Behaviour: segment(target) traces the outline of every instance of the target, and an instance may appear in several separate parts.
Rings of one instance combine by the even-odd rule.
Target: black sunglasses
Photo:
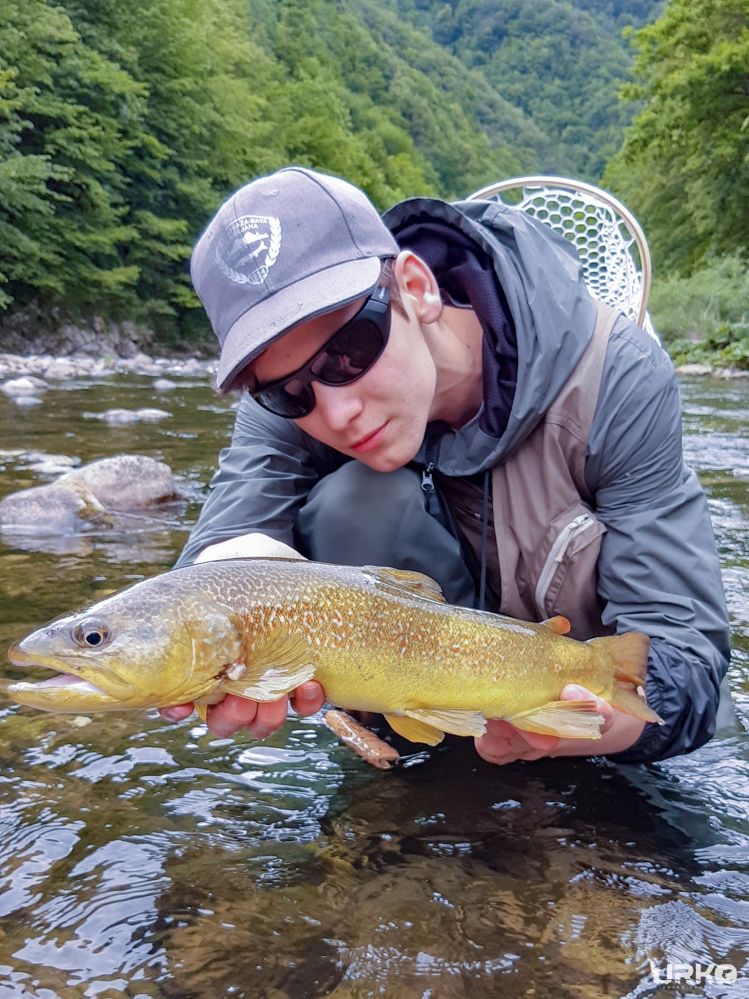
[[[297,419],[312,413],[316,402],[312,386],[313,381],[332,386],[350,384],[366,373],[380,357],[388,341],[390,330],[390,298],[388,289],[378,286],[355,316],[333,334],[305,364],[292,373],[251,390],[249,395],[267,410],[284,418]]]

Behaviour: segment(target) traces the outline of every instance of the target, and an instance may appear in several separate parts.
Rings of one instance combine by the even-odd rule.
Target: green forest
[[[45,323],[127,320],[154,331],[162,345],[195,345],[209,338],[207,324],[188,280],[191,245],[219,203],[245,180],[292,162],[339,174],[363,187],[381,209],[413,193],[457,199],[501,178],[536,172],[563,174],[597,182],[622,199],[642,221],[653,252],[656,278],[652,300],[655,321],[677,359],[714,359],[749,368],[749,7],[746,0],[523,0],[214,0],[0,0],[0,327],[26,313]]]

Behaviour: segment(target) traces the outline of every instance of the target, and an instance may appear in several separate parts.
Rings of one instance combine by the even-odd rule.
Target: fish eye
[[[83,622],[76,626],[73,631],[73,638],[80,646],[88,648],[97,648],[102,646],[107,643],[110,637],[109,629],[102,623],[88,621],[90,622]]]

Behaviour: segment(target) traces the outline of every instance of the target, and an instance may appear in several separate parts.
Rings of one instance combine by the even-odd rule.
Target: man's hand
[[[245,728],[258,740],[263,740],[273,733],[286,719],[289,700],[286,696],[276,700],[262,703],[228,694],[222,702],[209,708],[207,714],[208,729],[213,735],[224,738],[230,737]],[[322,708],[325,699],[323,689],[319,683],[311,679],[298,687],[291,696],[291,704],[296,713],[302,717],[314,714]],[[180,721],[192,715],[194,705],[190,703],[161,709],[160,715],[168,721]]]
[[[488,720],[486,733],[475,740],[477,752],[487,762],[502,765],[520,760],[535,760],[545,757],[574,756],[596,756],[619,752],[629,748],[641,736],[645,722],[615,710],[612,706],[581,686],[568,684],[560,695],[562,700],[595,700],[599,714],[603,717],[600,740],[558,738],[519,730],[508,722],[500,720]]]
[[[219,737],[230,737],[245,728],[258,740],[265,739],[286,720],[289,698],[285,696],[270,702],[259,702],[229,694],[219,704],[209,707],[207,714],[207,724],[210,732]],[[196,563],[232,558],[251,557],[281,557],[303,559],[302,555],[284,543],[260,533],[254,532],[226,540],[207,547],[196,558]],[[308,681],[295,690],[291,696],[292,707],[301,717],[313,714],[322,708],[325,699],[323,689],[316,681]],[[160,709],[161,716],[168,721],[180,721],[190,716],[195,708],[192,702]]]
[[[288,545],[278,540],[258,532],[253,532],[232,538],[209,546],[202,550],[195,559],[196,563],[225,559],[254,557],[259,558],[268,558],[277,557],[303,559],[302,555]]]

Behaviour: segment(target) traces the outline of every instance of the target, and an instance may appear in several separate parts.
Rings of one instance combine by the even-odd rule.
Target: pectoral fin
[[[561,701],[552,701],[536,708],[504,718],[517,728],[526,731],[565,738],[600,739],[600,727],[605,719],[599,714],[596,701]]]
[[[233,664],[220,685],[222,691],[258,701],[271,701],[283,696],[314,676],[316,668],[312,651],[304,640],[290,635],[286,631],[276,630],[251,654],[251,661],[240,664]]]
[[[437,745],[444,739],[444,732],[432,726],[412,718],[389,713],[385,713],[384,717],[396,733],[413,742],[425,743],[431,746]]]

